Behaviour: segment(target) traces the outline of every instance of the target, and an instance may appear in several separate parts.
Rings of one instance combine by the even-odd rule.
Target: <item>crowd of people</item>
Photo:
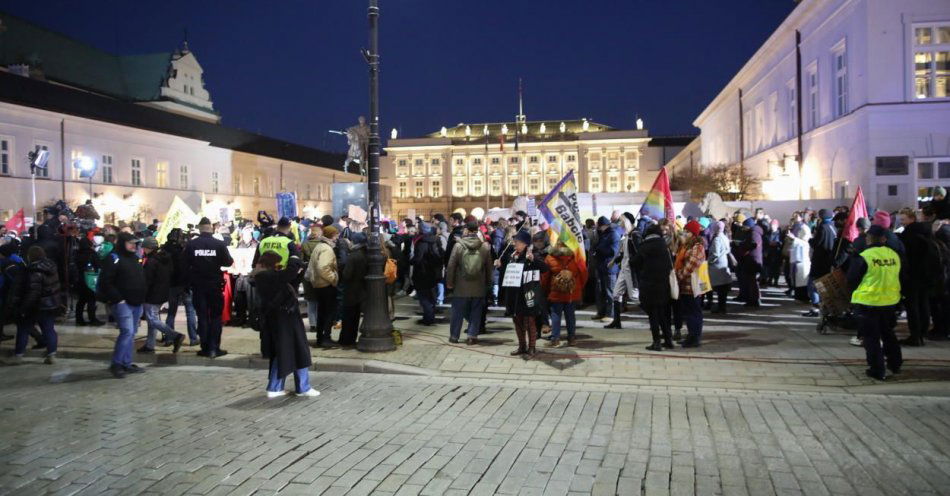
[[[443,303],[451,301],[447,340],[459,344],[464,325],[466,345],[477,346],[492,306],[503,306],[515,329],[518,345],[510,354],[530,359],[538,355],[537,340],[546,341],[548,348],[577,345],[577,308],[590,305],[606,329],[622,329],[621,317],[635,302],[648,318],[652,339],[648,351],[701,347],[705,313],[727,314],[731,289],[739,289],[734,299],[752,311],[763,304],[761,288],[785,286],[786,294],[810,308],[803,314],[857,329],[852,344],[865,346],[870,376],[879,379],[901,370],[901,346],[923,346],[927,340],[947,339],[950,326],[950,212],[944,190],[938,187],[933,201],[920,208],[876,213],[849,221],[849,208],[798,211],[784,224],[761,209],[720,218],[705,216],[654,219],[620,211],[585,222],[581,249],[573,249],[545,224],[520,211],[507,218],[479,219],[457,213],[382,223],[379,234],[386,265],[389,317],[395,318],[393,298],[402,294],[418,299],[422,326],[435,326]],[[284,378],[293,373],[298,395],[319,395],[309,384],[310,347],[355,347],[366,302],[368,227],[348,218],[273,218],[261,211],[256,219],[221,223],[202,218],[197,224],[163,231],[160,222],[101,226],[89,204],[72,211],[61,202],[43,210],[43,219],[25,233],[0,231],[0,324],[15,324],[13,361],[23,358],[32,336],[36,349],[46,349],[45,363],[55,363],[57,346],[56,322],[69,312],[77,326],[116,325],[118,333],[109,369],[116,378],[145,371],[133,363],[133,355],[154,353],[158,345],[177,353],[184,346],[199,346],[198,355],[212,359],[228,354],[221,346],[223,324],[250,327],[260,332],[262,356],[270,360],[267,396],[285,395]],[[847,284],[846,313],[830,315],[821,289],[834,271]],[[235,270],[234,249],[254,252],[246,270]],[[906,313],[909,336],[898,343],[894,330],[899,316]],[[144,345],[134,350],[134,340],[141,320],[148,326]],[[177,309],[185,309],[184,329],[178,329]],[[312,342],[298,300],[302,293]]]

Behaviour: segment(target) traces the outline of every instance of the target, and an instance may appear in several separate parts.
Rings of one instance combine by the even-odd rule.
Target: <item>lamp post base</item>
[[[377,352],[392,351],[396,349],[395,341],[392,335],[392,323],[389,317],[388,307],[386,303],[388,299],[384,270],[386,258],[381,249],[381,240],[378,233],[371,233],[367,249],[366,299],[364,303],[362,327],[360,336],[357,343],[357,350],[364,352]]]

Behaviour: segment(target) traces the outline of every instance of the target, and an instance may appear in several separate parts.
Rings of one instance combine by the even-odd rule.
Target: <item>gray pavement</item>
[[[324,393],[316,399],[289,397],[269,400],[264,397],[264,370],[190,366],[149,366],[147,373],[112,380],[101,362],[65,359],[50,367],[31,360],[25,365],[3,367],[0,406],[0,494],[56,494],[123,495],[140,494],[538,494],[719,494],[728,495],[809,494],[950,494],[950,398],[837,393],[688,390],[610,392],[592,390],[584,383],[562,383],[556,389],[510,379],[503,382],[482,378],[313,373],[312,383]]]

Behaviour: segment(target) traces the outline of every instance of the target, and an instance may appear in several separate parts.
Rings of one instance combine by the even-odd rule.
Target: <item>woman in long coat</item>
[[[269,399],[287,394],[284,388],[286,375],[294,374],[297,395],[312,397],[318,396],[320,392],[310,387],[308,369],[312,364],[306,332],[299,309],[296,289],[299,285],[304,266],[301,260],[295,256],[289,258],[287,268],[280,270],[276,269],[282,257],[275,252],[269,251],[261,255],[258,261],[258,266],[252,274],[259,301],[262,323],[260,331],[262,357],[270,359],[267,393]]]
[[[639,300],[641,308],[648,314],[653,343],[647,349],[651,351],[661,351],[665,348],[669,349],[674,348],[668,309],[671,301],[670,273],[673,268],[672,258],[663,235],[663,228],[655,223],[646,228],[644,239],[638,251],[631,260],[631,269],[637,276],[640,286]]]
[[[730,243],[724,232],[725,226],[724,222],[718,221],[710,224],[710,232],[712,236],[707,259],[711,285],[718,299],[718,305],[712,313],[725,314],[727,296],[733,280],[729,260],[731,256]]]

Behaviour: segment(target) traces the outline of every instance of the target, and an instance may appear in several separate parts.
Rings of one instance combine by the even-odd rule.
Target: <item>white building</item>
[[[342,156],[222,126],[203,81],[203,70],[186,44],[176,52],[136,56],[115,56],[51,32],[16,17],[0,14],[3,30],[0,34],[0,155],[0,218],[6,218],[21,207],[32,217],[31,171],[26,156],[32,151],[45,148],[50,154],[48,169],[39,171],[36,180],[36,200],[39,207],[64,197],[73,207],[91,198],[106,222],[143,221],[162,217],[177,194],[194,209],[210,214],[255,218],[258,210],[276,211],[275,194],[279,191],[297,191],[299,214],[311,217],[331,213],[332,182],[359,182],[362,177],[341,172]],[[99,163],[93,179],[82,179],[72,162],[83,155]]]
[[[950,2],[943,0],[803,0],[693,123],[701,129],[701,166],[733,165],[761,177],[763,197],[774,200],[851,198],[860,184],[870,205],[887,210],[915,204],[918,199],[927,199],[936,185],[950,186]]]

